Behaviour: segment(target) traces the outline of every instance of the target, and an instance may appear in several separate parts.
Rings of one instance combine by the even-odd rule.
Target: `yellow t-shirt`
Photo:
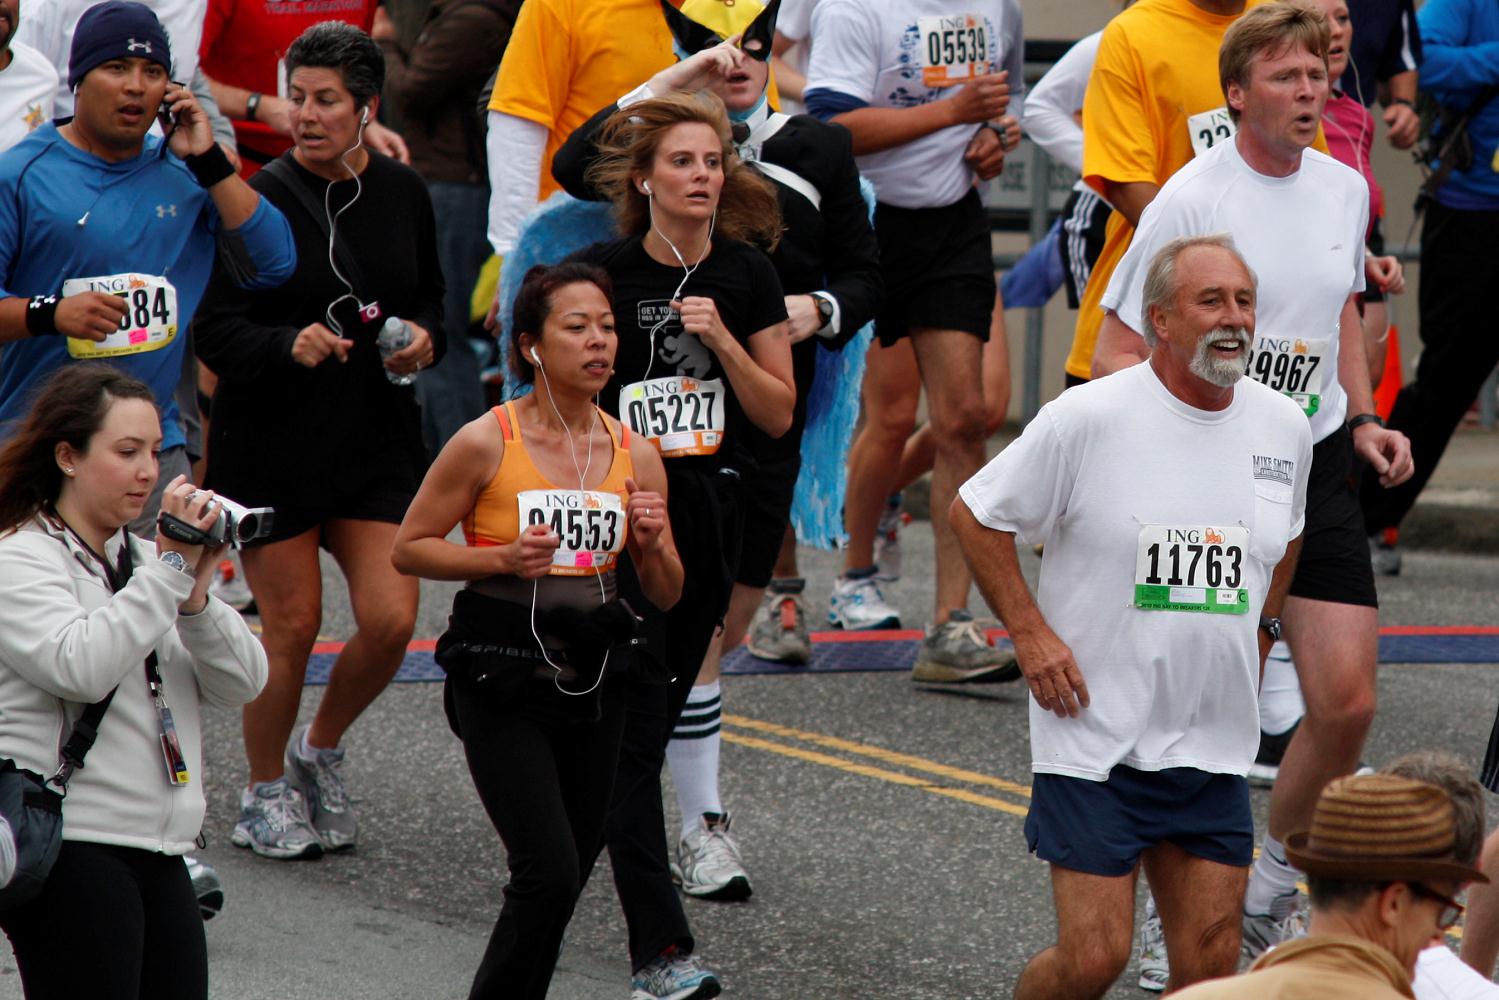
[[[1218,54],[1223,34],[1239,15],[1212,15],[1186,0],[1143,0],[1117,15],[1104,30],[1084,101],[1084,180],[1102,194],[1105,179],[1115,183],[1145,182],[1160,186],[1195,156],[1190,117],[1224,107],[1227,103],[1219,81]],[[1128,248],[1134,229],[1123,215],[1114,211],[1107,225],[1105,244],[1091,272],[1081,303],[1072,347],[1065,366],[1068,373],[1089,379],[1096,340],[1104,315],[1100,302],[1114,270]],[[1315,148],[1327,151],[1319,129]],[[1247,0],[1247,9],[1266,0]]]
[[[570,134],[588,119],[674,62],[671,35],[658,0],[529,0],[521,7],[488,105],[489,109],[541,124],[548,130],[537,200],[543,200],[559,188],[550,173],[551,159]]]

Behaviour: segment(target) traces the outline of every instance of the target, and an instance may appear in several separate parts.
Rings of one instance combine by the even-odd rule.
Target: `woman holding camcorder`
[[[132,996],[200,1000],[207,996],[207,964],[202,918],[183,858],[198,836],[205,810],[199,702],[238,706],[255,698],[267,679],[266,655],[238,613],[207,593],[221,552],[160,535],[154,544],[131,535],[125,527],[143,511],[157,478],[162,427],[148,386],[104,364],[73,364],[56,371],[41,387],[27,418],[0,453],[0,755],[43,778],[57,774],[81,718],[96,725],[97,740],[67,780],[60,851],[36,896],[0,911],[28,999]],[[222,514],[213,497],[177,476],[162,493],[161,510],[191,530],[208,531]]]

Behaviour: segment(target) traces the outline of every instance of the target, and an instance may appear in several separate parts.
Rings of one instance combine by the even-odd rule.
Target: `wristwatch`
[[[833,320],[834,312],[834,306],[831,300],[824,295],[812,294],[821,322],[819,329],[826,329]]]
[[[1361,413],[1346,420],[1346,427],[1350,432],[1358,427],[1370,423],[1374,423],[1384,428],[1385,422],[1379,415],[1372,413]]]
[[[1276,617],[1271,617],[1262,615],[1259,620],[1259,628],[1265,630],[1273,642],[1281,640],[1282,632],[1282,622],[1280,618]]]
[[[180,552],[173,550],[167,550],[159,554],[159,561],[189,576],[193,576],[195,572],[194,567],[188,564],[185,558]]]
[[[248,95],[245,104],[246,111],[245,120],[253,122],[258,121],[257,115],[259,106],[262,100],[263,95],[258,92],[253,92]]]

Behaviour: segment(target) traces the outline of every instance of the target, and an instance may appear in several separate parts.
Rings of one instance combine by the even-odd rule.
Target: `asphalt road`
[[[753,999],[1007,997],[1028,955],[1049,943],[1053,930],[1046,866],[1027,855],[1021,831],[1029,781],[1024,689],[1014,684],[955,693],[915,689],[900,671],[732,676],[726,682],[723,787],[757,891],[745,904],[687,903],[701,949],[731,995]],[[227,881],[228,908],[207,926],[215,998],[415,998],[464,996],[499,904],[504,878],[504,851],[477,803],[457,742],[446,729],[436,683],[395,684],[349,734],[347,773],[362,819],[361,844],[355,853],[298,864],[264,861],[227,844],[243,769],[237,715],[213,711],[208,719],[209,858]],[[1417,747],[1440,746],[1478,763],[1499,696],[1499,663],[1462,665],[1382,665],[1379,677],[1381,708],[1365,754],[1375,764]],[[1381,581],[1384,625],[1499,626],[1499,557],[1409,553],[1403,576]],[[606,868],[600,868],[579,902],[551,997],[572,1000],[627,997],[628,973],[622,924]],[[891,591],[910,626],[920,625],[931,591],[930,532],[920,521],[906,532],[906,579]],[[329,576],[325,635],[345,639],[351,630],[342,586]],[[804,561],[817,614],[837,565],[834,556],[814,553]],[[428,587],[418,638],[440,633],[450,587]],[[9,954],[0,961],[0,999],[21,995]],[[1110,997],[1142,997],[1129,975]],[[310,688],[303,703],[309,714],[322,689]],[[1262,817],[1267,793],[1255,792],[1255,807]]]

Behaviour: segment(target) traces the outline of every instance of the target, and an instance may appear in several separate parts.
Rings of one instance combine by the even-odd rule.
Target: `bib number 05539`
[[[1141,528],[1138,545],[1133,605],[1143,609],[1235,614],[1246,614],[1249,608],[1249,591],[1244,585],[1245,562],[1250,534],[1242,527],[1145,525]]]
[[[522,528],[544,524],[559,536],[560,545],[554,553],[550,575],[577,576],[595,575],[612,568],[625,543],[625,517],[618,494],[591,491],[561,490],[530,490],[518,492],[519,511]]]

